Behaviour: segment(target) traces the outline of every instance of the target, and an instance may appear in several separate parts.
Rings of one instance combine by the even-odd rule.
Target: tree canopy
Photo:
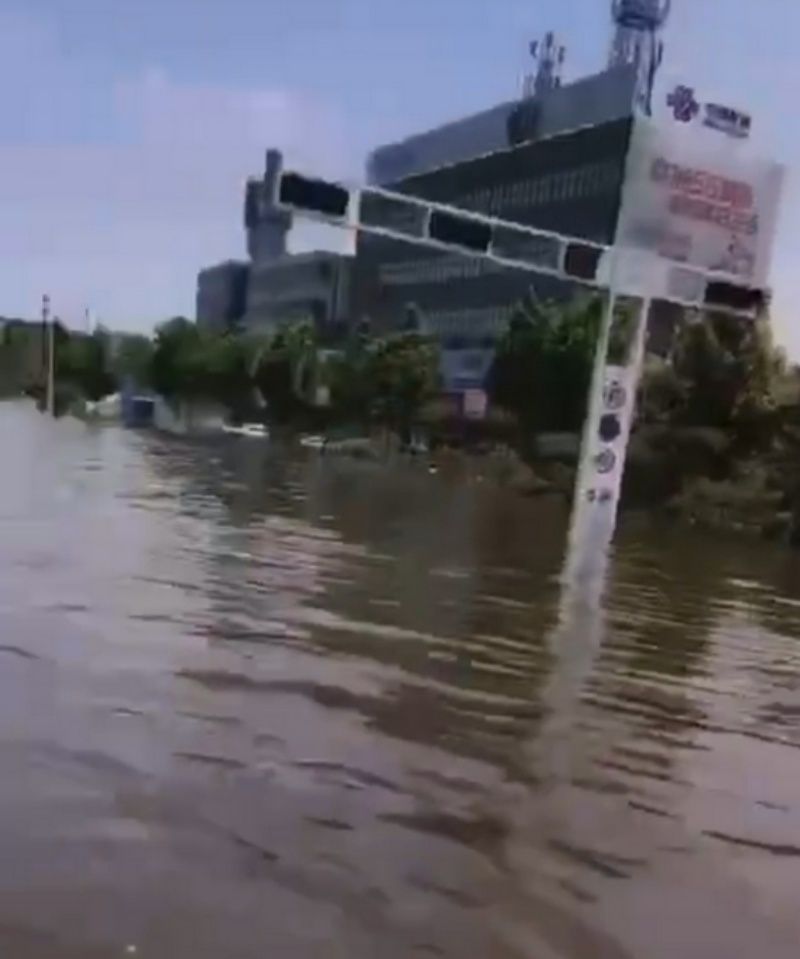
[[[602,316],[603,302],[597,297],[580,297],[568,304],[543,303],[531,295],[520,303],[513,315],[507,331],[500,341],[488,381],[488,390],[491,400],[515,415],[523,429],[533,433],[549,431],[580,431],[585,418],[587,397],[592,375],[594,354]]]

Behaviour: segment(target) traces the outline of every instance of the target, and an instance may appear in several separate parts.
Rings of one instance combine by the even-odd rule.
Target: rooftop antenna
[[[523,98],[531,98],[538,97],[560,87],[562,82],[562,73],[566,55],[566,48],[556,43],[556,38],[553,32],[549,31],[542,41],[532,41],[529,48],[530,53],[537,65],[536,73],[526,75],[523,82]]]
[[[659,36],[670,14],[672,0],[612,0],[611,8],[615,29],[609,59],[609,68],[633,66],[637,73],[635,97],[635,106],[646,115],[652,115],[652,99],[656,75],[663,59],[664,46]]]

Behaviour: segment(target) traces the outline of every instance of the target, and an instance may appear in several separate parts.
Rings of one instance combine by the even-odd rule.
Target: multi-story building
[[[249,329],[275,329],[281,326],[304,321],[311,321],[324,336],[334,336],[347,323],[349,304],[351,258],[324,250],[255,261],[251,267],[245,326]]]
[[[207,268],[198,273],[196,300],[196,320],[199,326],[219,331],[235,328],[239,324],[245,312],[249,274],[249,267],[246,262],[230,260]]]
[[[292,215],[277,205],[277,191],[284,160],[278,150],[268,150],[266,156],[265,172],[262,177],[249,179],[245,187],[244,216],[248,261],[229,261],[200,271],[197,283],[197,322],[210,328],[221,329],[235,328],[273,330],[283,325],[310,320],[327,335],[333,335],[347,321],[352,257],[324,251],[293,254],[287,253],[287,238],[292,225]]]
[[[244,221],[247,238],[247,250],[251,263],[258,263],[279,259],[287,254],[287,238],[293,224],[292,214],[279,208],[276,203],[279,179],[283,166],[282,152],[274,149],[267,150],[264,177],[248,179],[245,190]]]
[[[540,74],[528,80],[523,98],[374,151],[368,162],[368,179],[375,185],[526,225],[604,243],[614,240],[633,118],[637,73],[632,65],[615,65],[598,75],[562,86],[558,72],[563,56],[549,36],[540,51]],[[453,393],[482,386],[498,339],[507,326],[514,307],[531,289],[542,298],[564,296],[567,285],[476,258],[424,249],[403,242],[362,234],[358,239],[353,298],[354,320],[368,322],[378,330],[405,326],[410,310],[419,317],[423,330],[440,340],[444,386]]]

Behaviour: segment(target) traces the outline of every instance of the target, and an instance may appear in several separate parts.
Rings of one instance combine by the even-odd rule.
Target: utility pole
[[[46,410],[49,415],[55,417],[55,318],[50,319],[50,295],[44,294],[42,298],[42,325],[43,347],[46,351],[47,360],[46,367]]]
[[[49,326],[48,347],[48,382],[47,405],[47,411],[50,416],[55,417],[56,413],[55,382],[55,349],[56,345],[55,330],[58,317],[53,317],[50,322]]]
[[[42,373],[45,374],[47,365],[47,326],[49,318],[50,300],[49,295],[45,294],[42,296],[41,311],[41,365]]]

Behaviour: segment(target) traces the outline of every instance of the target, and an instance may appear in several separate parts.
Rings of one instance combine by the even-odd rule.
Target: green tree
[[[96,401],[114,392],[117,387],[117,381],[111,369],[111,355],[109,334],[99,327],[89,336],[62,331],[56,335],[56,375],[58,380],[73,385],[87,400]]]
[[[219,333],[202,329],[186,319],[177,317],[160,326],[156,331],[150,366],[149,381],[157,392],[169,399],[212,400],[225,406],[237,416],[247,404],[252,385],[248,341],[229,332]]]
[[[315,382],[318,363],[318,344],[313,324],[303,322],[278,331],[274,336],[263,341],[255,350],[255,361],[252,368],[253,381],[275,418],[286,421],[309,406]]]
[[[514,415],[525,431],[534,433],[548,431],[580,431],[584,421],[603,304],[600,298],[579,297],[567,304],[543,303],[531,295],[520,303],[512,318],[506,333],[500,341],[487,384],[491,400]]]
[[[344,421],[366,425],[372,418],[375,395],[374,380],[372,373],[373,353],[372,344],[367,334],[359,330],[349,338],[340,352],[330,360],[326,366],[326,376],[331,398],[331,405],[336,417]]]
[[[196,347],[199,336],[197,326],[184,317],[176,317],[160,325],[155,331],[153,351],[151,361],[150,380],[156,392],[168,399],[187,396],[192,387],[190,383],[189,356]]]
[[[428,339],[414,332],[408,332],[397,336],[391,336],[376,342],[370,349],[366,365],[362,374],[366,379],[368,394],[371,398],[371,411],[377,421],[396,431],[404,443],[409,441],[412,427],[418,416],[423,405],[436,394],[439,382],[439,359],[437,350]]]
[[[131,381],[138,387],[142,388],[150,386],[153,358],[154,345],[152,340],[147,336],[139,334],[124,334],[119,337],[118,344],[112,360],[112,367],[117,379],[121,382],[127,380]]]
[[[765,318],[753,323],[728,315],[712,314],[705,318],[685,325],[679,335],[674,357],[674,369],[683,391],[685,399],[676,416],[677,421],[686,425],[714,427],[730,431],[742,445],[758,445],[769,439],[774,407],[773,392],[780,368],[780,358],[773,346],[769,324]]]

